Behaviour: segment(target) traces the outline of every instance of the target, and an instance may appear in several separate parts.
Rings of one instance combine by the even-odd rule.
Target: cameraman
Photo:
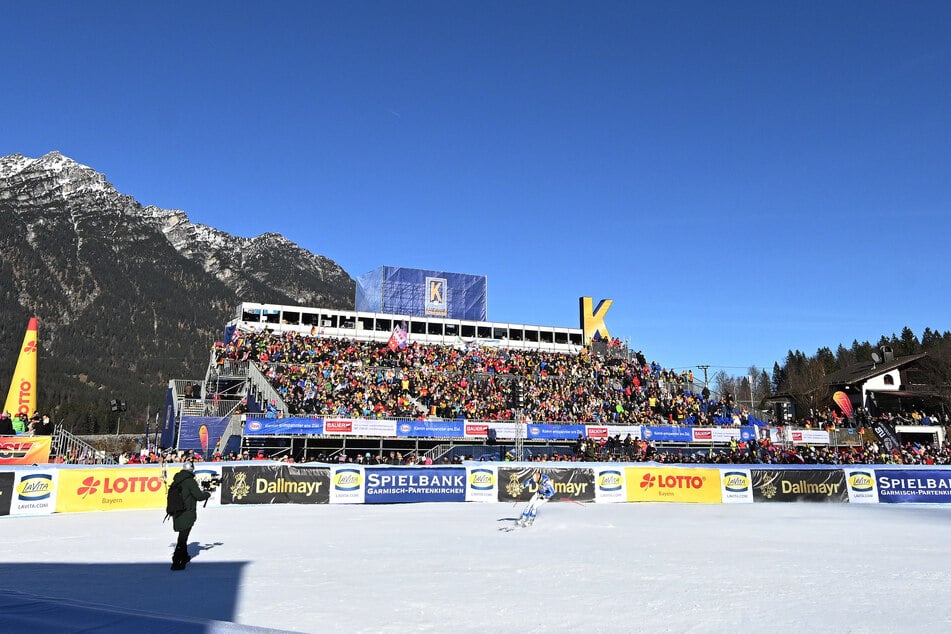
[[[172,570],[182,570],[191,559],[187,549],[189,533],[197,519],[197,502],[207,500],[211,495],[210,491],[201,489],[196,481],[194,471],[194,463],[190,461],[184,463],[182,469],[174,476],[172,486],[180,485],[185,506],[185,510],[173,518],[173,530],[178,531],[178,538],[172,561]]]

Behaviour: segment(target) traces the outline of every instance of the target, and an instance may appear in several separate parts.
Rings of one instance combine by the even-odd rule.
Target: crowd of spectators
[[[216,361],[221,365],[226,361],[256,363],[284,400],[289,416],[321,415],[362,418],[433,417],[448,419],[513,420],[516,416],[511,396],[513,380],[522,384],[525,412],[538,421],[644,425],[683,424],[742,424],[748,413],[729,398],[716,399],[705,386],[697,390],[692,371],[670,371],[636,353],[628,357],[592,354],[586,347],[577,355],[541,351],[513,350],[482,346],[453,346],[413,343],[396,350],[377,343],[264,330],[260,332],[240,332],[231,342],[215,344]]]
[[[27,435],[32,436],[49,435],[53,435],[53,425],[50,420],[49,416],[42,415],[36,412],[29,418],[24,412],[13,416],[8,412],[3,412],[0,416],[0,436]]]

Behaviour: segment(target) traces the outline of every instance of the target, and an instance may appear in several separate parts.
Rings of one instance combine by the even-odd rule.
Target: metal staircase
[[[51,445],[50,462],[58,462],[88,464],[116,464],[115,460],[108,452],[96,449],[91,445],[63,428],[63,424],[57,424],[52,435]]]

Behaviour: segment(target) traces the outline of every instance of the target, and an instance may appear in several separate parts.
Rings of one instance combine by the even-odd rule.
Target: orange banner
[[[627,497],[629,502],[665,502],[722,503],[722,496],[720,484],[720,473],[718,469],[698,468],[651,468],[629,467],[624,469],[627,483]]]
[[[104,510],[151,509],[164,509],[166,504],[166,485],[160,468],[144,467],[135,468],[61,469],[59,473],[58,492],[56,503],[56,512],[70,512]],[[169,483],[178,468],[168,470]]]
[[[48,463],[51,449],[52,436],[0,436],[0,465],[27,465]]]

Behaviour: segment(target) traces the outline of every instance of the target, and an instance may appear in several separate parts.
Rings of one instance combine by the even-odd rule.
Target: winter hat
[[[190,461],[183,463],[183,469],[190,472],[194,472],[194,463]]]

